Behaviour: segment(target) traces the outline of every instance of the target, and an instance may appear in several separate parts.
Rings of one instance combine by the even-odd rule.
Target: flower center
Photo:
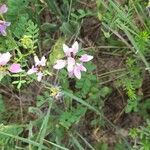
[[[41,66],[37,66],[38,70],[38,72],[42,72],[43,71],[43,67]]]

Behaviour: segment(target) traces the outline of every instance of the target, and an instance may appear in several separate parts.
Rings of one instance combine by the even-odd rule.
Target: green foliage
[[[128,97],[127,105],[125,109],[126,113],[133,112],[131,111],[137,112],[138,110],[138,105],[141,98],[142,97],[138,96],[136,91],[140,88],[142,84],[141,75],[141,70],[138,66],[138,62],[134,61],[136,60],[132,58],[128,58],[126,62],[126,65],[128,73],[124,78],[119,81],[121,82],[120,85],[123,85],[124,90],[125,90]]]
[[[149,114],[150,103],[150,99],[148,99],[144,100],[144,101],[140,103],[139,108],[140,111],[138,112],[141,116],[142,114],[142,116],[144,119],[148,119],[150,115]]]
[[[0,127],[0,146],[6,146],[11,145],[11,146],[15,145],[16,140],[14,140],[16,139],[9,136],[7,136],[7,134],[10,135],[14,136],[14,137],[20,134],[21,132],[22,134],[23,128],[21,126],[15,125],[5,125],[1,124]]]
[[[49,92],[47,91],[45,91],[42,95],[38,95],[37,98],[37,107],[39,107],[39,108],[45,103],[49,100],[51,100],[50,94],[50,90]]]
[[[28,7],[29,0],[10,0],[6,3],[8,3],[9,10],[7,14],[7,20],[11,22],[11,30],[14,35],[19,39],[21,38],[26,30],[26,24],[29,18],[29,16],[27,12],[28,12],[27,9],[27,5]]]
[[[141,31],[143,32],[139,32],[139,33],[135,38],[135,42],[136,40],[137,45],[142,53],[145,54],[147,54],[149,51],[148,45],[149,41],[149,36],[150,38],[149,33],[148,31]]]
[[[4,102],[1,94],[0,95],[0,121],[1,123],[5,110]]]
[[[62,113],[59,119],[59,124],[66,128],[67,129],[68,129],[74,124],[80,121],[81,117],[84,116],[87,109],[83,107],[79,106],[77,108],[73,108],[72,110],[65,112]]]
[[[6,89],[6,94],[15,101],[14,105],[20,109],[22,122],[18,125],[9,123],[9,118],[5,119],[6,125],[0,124],[0,149],[36,149],[40,150],[45,149],[61,149],[65,150],[72,149],[99,149],[106,150],[111,148],[109,146],[110,140],[105,138],[106,131],[118,131],[119,125],[122,120],[124,113],[116,112],[116,114],[106,114],[114,111],[105,108],[105,101],[107,97],[112,91],[113,83],[118,79],[119,83],[119,87],[123,88],[127,95],[122,94],[127,102],[125,109],[125,113],[137,112],[145,119],[149,118],[149,109],[150,103],[149,98],[145,100],[143,95],[139,91],[144,80],[143,73],[145,69],[149,69],[149,38],[149,27],[150,23],[148,13],[146,9],[146,3],[141,0],[124,2],[117,0],[98,0],[94,1],[86,0],[61,0],[6,0],[0,1],[8,4],[8,12],[1,16],[1,19],[11,22],[11,26],[7,28],[7,37],[0,36],[0,52],[4,52],[11,51],[12,57],[8,64],[4,67],[0,66],[0,81],[5,81],[0,83],[4,85]],[[82,64],[87,68],[87,72],[82,72],[82,78],[79,80],[75,78],[69,78],[67,69],[63,69],[59,71],[52,69],[57,60],[65,58],[62,45],[67,41],[69,43],[74,40],[80,41],[88,51],[89,47],[94,47],[91,52],[93,56],[95,55],[94,61],[95,65],[91,62]],[[150,139],[149,135],[150,123],[145,127],[135,128],[131,130],[129,134],[132,138],[117,136],[119,141],[115,141],[114,146],[110,149],[118,150],[122,150],[127,149],[128,140],[134,143],[133,150],[150,150]],[[122,60],[121,65],[116,67],[124,67],[122,73],[117,74],[114,70],[109,68],[112,64],[107,68],[104,62],[104,69],[111,71],[103,73],[108,79],[107,83],[99,81],[99,72],[104,71],[101,62],[106,55],[111,55]],[[37,82],[33,83],[36,74],[31,75],[29,78],[26,72],[34,64],[33,53],[39,56],[44,55],[48,61],[46,68],[38,66],[38,71],[43,71],[46,75],[41,82]],[[3,122],[3,115],[8,113],[10,117],[16,113],[14,110],[10,111],[6,107],[1,94],[0,97],[0,121]],[[13,74],[3,71],[13,63],[20,63],[24,71],[20,73]],[[32,91],[36,97],[29,99],[22,95],[22,87],[26,88],[28,93],[28,83],[33,87]],[[115,120],[109,121],[109,115],[115,115]],[[98,33],[97,40],[93,41],[94,32]],[[80,51],[75,59],[80,57],[85,51]],[[90,25],[93,24],[92,27],[84,26],[84,22]],[[60,91],[55,90],[57,84],[60,88]],[[56,96],[58,91],[61,95],[58,99]],[[99,27],[103,34],[98,34]],[[109,83],[109,76],[114,81]],[[100,143],[102,137],[106,142]],[[116,75],[111,76],[114,71]],[[86,29],[90,33],[86,34]],[[81,131],[81,135],[77,133]],[[118,75],[121,74],[121,79]],[[127,58],[126,62],[123,61]]]
[[[27,23],[27,26],[26,31],[24,35],[26,35],[30,37],[31,37],[33,46],[33,49],[36,49],[38,47],[34,45],[37,45],[38,41],[39,31],[39,29],[36,23],[35,25],[34,22],[31,20],[30,19]]]
[[[148,119],[147,122],[147,126],[142,126],[139,128],[135,128],[130,130],[130,133],[129,133],[131,137],[132,137],[134,141],[133,150],[149,150],[150,148],[150,142],[149,144],[150,136],[150,122]],[[138,139],[138,143],[136,142]]]

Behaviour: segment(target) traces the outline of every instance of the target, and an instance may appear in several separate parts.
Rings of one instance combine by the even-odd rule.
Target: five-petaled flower
[[[0,52],[0,67],[3,67],[7,65],[10,60],[11,56],[12,55],[8,52],[1,54]],[[8,70],[12,73],[18,73],[22,71],[20,64],[14,63],[12,64],[8,67]]]
[[[27,74],[30,74],[28,75],[35,73],[37,76],[37,80],[40,81],[41,81],[42,78],[44,74],[43,73],[43,67],[46,66],[46,61],[47,61],[45,57],[43,56],[40,61],[39,58],[36,56],[34,56],[34,59],[35,65],[33,65],[31,69],[28,70]]]
[[[86,69],[83,65],[84,62],[87,62],[93,59],[93,56],[85,54],[81,55],[81,56],[79,59],[76,54],[78,53],[79,49],[79,45],[77,41],[71,46],[73,47],[69,48],[66,44],[63,44],[63,50],[67,59],[68,60],[62,60],[64,59],[57,60],[55,65],[52,67],[55,69],[59,69],[57,70],[64,68],[66,66],[67,66],[67,70],[69,74],[70,78],[71,77],[75,76],[76,78],[81,79],[81,71],[85,71],[86,73]]]

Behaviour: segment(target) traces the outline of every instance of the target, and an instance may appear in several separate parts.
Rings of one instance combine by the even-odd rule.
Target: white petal
[[[35,66],[38,66],[40,63],[39,58],[36,56],[34,56]]]
[[[66,56],[70,56],[70,48],[65,44],[63,44],[63,50]]]
[[[7,64],[10,59],[11,55],[9,52],[7,52],[0,55],[0,65],[2,65],[2,66]]]
[[[43,73],[42,72],[38,72],[37,75],[37,81],[39,81],[40,82],[43,76]]]
[[[57,60],[55,65],[52,67],[55,69],[59,69],[57,70],[64,68],[66,64],[66,61],[64,60]]]
[[[41,59],[40,64],[42,66],[46,66],[46,61],[47,61],[44,55]]]
[[[79,45],[77,41],[72,45],[72,47],[74,55],[78,52],[79,49]]]

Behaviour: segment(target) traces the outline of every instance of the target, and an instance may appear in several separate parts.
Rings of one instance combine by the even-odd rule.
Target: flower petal
[[[9,52],[7,52],[0,55],[0,66],[3,66],[7,64],[10,59],[11,55]]]
[[[93,56],[85,54],[84,55],[83,54],[79,60],[82,62],[87,62],[93,59]]]
[[[87,69],[81,64],[78,63],[76,64],[79,70],[81,71],[85,71],[86,73]]]
[[[70,56],[70,48],[65,44],[63,44],[63,50],[66,56]]]
[[[11,65],[8,70],[13,73],[18,73],[24,70],[21,69],[21,65],[16,63],[15,63]]]
[[[55,69],[61,69],[65,67],[66,63],[66,61],[64,60],[57,60],[55,65],[52,67]]]
[[[28,70],[27,74],[29,74],[29,75],[37,72],[38,68],[37,68],[33,66],[32,67],[32,68]]]
[[[74,55],[78,52],[79,48],[79,45],[77,41],[75,41],[75,42],[72,46],[72,51]]]
[[[35,55],[34,58],[35,66],[38,66],[40,62],[38,57]]]
[[[72,72],[74,68],[75,63],[75,59],[71,57],[68,57],[67,62],[67,68],[68,72]]]
[[[40,64],[42,66],[46,66],[46,61],[47,61],[44,55],[41,59]]]
[[[4,4],[0,6],[0,14],[6,13],[8,9],[6,5],[7,4]]]
[[[77,67],[79,66],[75,66],[74,70],[74,74],[77,79],[81,79],[81,72],[79,68]]]
[[[0,20],[0,34],[3,34],[1,35],[6,36],[7,35],[6,30],[7,26],[11,25],[10,24],[10,22],[8,22]]]
[[[39,81],[40,82],[43,76],[43,74],[44,73],[40,72],[35,73],[37,74],[37,81]]]

